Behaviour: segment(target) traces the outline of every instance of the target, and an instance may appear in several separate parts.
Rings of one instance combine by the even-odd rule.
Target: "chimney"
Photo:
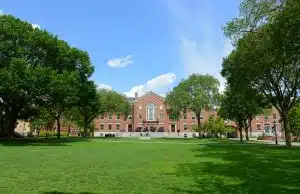
[[[135,92],[135,99],[139,98],[138,97],[138,92]]]

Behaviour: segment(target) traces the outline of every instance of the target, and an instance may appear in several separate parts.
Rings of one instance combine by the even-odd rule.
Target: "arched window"
[[[154,104],[151,104],[147,105],[147,120],[152,121],[156,120],[155,119],[155,105]]]

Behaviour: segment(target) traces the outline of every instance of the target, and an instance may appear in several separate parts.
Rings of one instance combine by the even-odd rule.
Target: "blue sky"
[[[35,0],[0,0],[0,9],[5,14],[11,14],[58,35],[62,39],[74,46],[87,51],[90,56],[95,69],[92,79],[101,87],[111,88],[132,97],[137,90],[141,94],[151,90],[163,95],[177,85],[179,81],[192,73],[211,74],[219,78],[224,88],[224,81],[219,74],[221,67],[222,57],[226,56],[233,48],[224,35],[221,28],[225,23],[238,14],[238,7],[240,0],[87,0],[83,1],[65,0],[45,0],[41,1]]]

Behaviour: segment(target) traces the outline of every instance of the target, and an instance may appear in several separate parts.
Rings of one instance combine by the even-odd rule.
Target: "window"
[[[184,125],[184,131],[188,130],[187,129],[187,125],[185,123]]]
[[[194,120],[196,118],[194,113],[192,113],[192,119]]]
[[[267,134],[271,134],[272,133],[271,126],[269,124],[265,124],[264,127],[265,133]]]
[[[261,130],[261,125],[259,124],[257,124],[257,130]]]
[[[100,124],[100,129],[103,130],[104,130],[104,124]]]
[[[164,115],[162,111],[160,114],[160,119],[163,120],[164,119]]]
[[[102,121],[104,119],[104,115],[101,115],[100,119],[101,117]]]
[[[112,124],[109,124],[108,127],[109,130],[112,130]]]
[[[117,115],[116,118],[118,121],[120,119],[120,115]]]
[[[112,115],[110,113],[109,118],[110,121],[112,119]]]
[[[139,119],[142,119],[142,115],[140,111],[139,114]]]
[[[200,119],[203,119],[204,117],[202,113],[200,115]]]
[[[273,118],[275,121],[276,117],[276,114],[273,114]]]
[[[120,124],[116,124],[116,129],[119,130],[120,130]]]
[[[155,108],[154,104],[150,104],[149,106],[148,104],[147,111],[147,120],[152,121],[156,120],[155,119]]]
[[[132,119],[132,115],[130,115],[129,114],[128,119]]]

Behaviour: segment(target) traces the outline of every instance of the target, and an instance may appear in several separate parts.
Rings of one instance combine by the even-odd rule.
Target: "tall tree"
[[[300,45],[300,35],[298,26],[300,25],[300,2],[296,0],[244,0],[243,2],[246,6],[242,7],[241,16],[228,23],[224,30],[229,37],[239,37],[236,43],[235,55],[231,64],[226,67],[227,75],[227,82],[238,79],[231,79],[237,75],[243,78],[238,80],[240,84],[247,85],[258,92],[262,93],[266,97],[267,101],[275,107],[279,111],[283,125],[283,129],[285,133],[286,146],[290,148],[291,144],[290,130],[288,127],[288,116],[290,111],[297,101],[300,87],[300,59],[299,55]],[[264,10],[263,13],[258,10]],[[243,25],[238,24],[243,23]]]
[[[90,127],[92,121],[100,114],[103,109],[105,109],[100,103],[100,95],[101,94],[97,93],[95,84],[91,81],[87,81],[89,82],[83,82],[80,87],[79,98],[79,100],[77,106],[78,112],[80,113],[80,117],[79,119],[77,115],[78,122],[79,120],[78,125],[83,127],[84,135],[88,136],[89,132],[88,131]]]
[[[170,107],[172,109],[176,112],[181,111],[191,110],[195,113],[197,120],[197,124],[199,128],[201,124],[201,112],[205,109],[210,109],[218,103],[219,91],[218,93],[219,87],[219,82],[216,78],[212,77],[214,76],[206,75],[193,74],[188,77],[189,78],[184,80],[169,93],[166,98],[166,102]]]
[[[1,128],[1,134],[7,137],[11,137],[15,127],[17,119],[28,118],[37,113],[40,105],[57,111],[57,118],[66,106],[73,97],[77,86],[77,82],[88,79],[93,72],[93,68],[90,63],[88,54],[78,49],[70,47],[67,43],[59,39],[46,31],[33,28],[31,24],[20,20],[10,15],[0,15],[0,76],[1,80],[0,85]]]

